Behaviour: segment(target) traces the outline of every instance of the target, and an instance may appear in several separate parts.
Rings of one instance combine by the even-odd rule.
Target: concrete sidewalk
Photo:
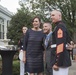
[[[76,75],[76,61],[72,61],[72,65],[69,70],[69,75]]]

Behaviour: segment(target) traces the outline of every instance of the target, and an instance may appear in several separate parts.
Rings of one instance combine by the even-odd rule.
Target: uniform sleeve
[[[63,53],[66,47],[66,35],[65,28],[61,26],[58,26],[55,33],[56,37],[55,35],[56,39],[56,45],[57,43],[56,50],[56,63],[54,63],[58,65],[58,64],[60,61],[61,63],[60,58],[63,58]]]
[[[23,44],[23,39],[22,41],[23,37],[22,36],[18,42],[18,49],[20,50],[24,48],[22,48]]]
[[[28,29],[25,35],[24,34],[24,38],[23,41],[24,39],[23,44],[23,50],[26,50],[27,48],[28,41],[29,35]]]

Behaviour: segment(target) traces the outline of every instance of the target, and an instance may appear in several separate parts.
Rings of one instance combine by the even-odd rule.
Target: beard
[[[44,31],[45,34],[49,34],[50,33],[50,29],[46,30],[48,31]]]

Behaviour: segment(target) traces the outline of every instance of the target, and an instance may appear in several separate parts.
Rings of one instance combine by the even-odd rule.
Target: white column
[[[8,20],[4,19],[4,39],[7,39],[7,21]]]

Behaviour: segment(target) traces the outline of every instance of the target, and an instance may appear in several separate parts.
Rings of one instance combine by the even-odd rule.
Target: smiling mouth
[[[33,26],[37,26],[39,25],[35,25]]]

